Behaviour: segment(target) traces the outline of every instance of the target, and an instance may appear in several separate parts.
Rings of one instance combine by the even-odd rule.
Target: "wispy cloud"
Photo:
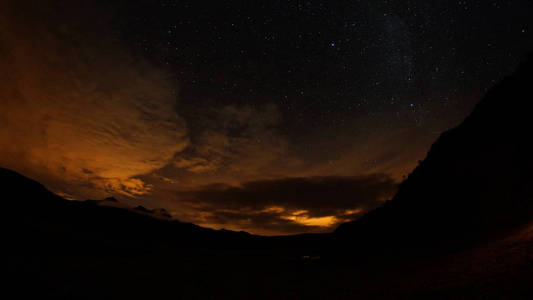
[[[55,177],[62,180],[49,179],[49,185],[65,182],[71,185],[75,182],[89,182],[97,193],[112,192],[134,197],[146,193],[151,187],[134,176],[148,173],[165,165],[188,144],[185,125],[173,109],[176,98],[167,73],[151,65],[142,59],[128,54],[120,43],[112,39],[97,22],[87,23],[87,18],[77,19],[76,15],[63,14],[58,7],[45,8],[41,4],[24,11],[17,6],[7,6],[0,28],[0,68],[4,74],[0,84],[0,142],[3,146],[0,150],[0,164],[19,170],[31,170],[31,174],[39,171],[44,178]],[[86,196],[79,192],[69,191],[71,195]],[[68,22],[71,27],[60,26],[60,22]]]

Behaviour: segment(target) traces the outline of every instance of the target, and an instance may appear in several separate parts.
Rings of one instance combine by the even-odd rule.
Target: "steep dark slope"
[[[442,134],[431,148],[426,157],[400,186],[397,193],[392,200],[358,220],[340,225],[334,234],[343,245],[351,245],[360,249],[388,249],[395,252],[400,248],[446,246],[479,239],[533,219],[533,122],[533,63],[531,59],[521,65],[513,75],[508,77],[491,89],[462,124]]]
[[[200,227],[189,223],[162,220],[120,208],[102,206],[96,205],[94,201],[68,201],[52,193],[39,183],[10,170],[0,168],[0,184],[3,196],[3,222],[7,224],[5,240],[7,244],[6,248],[17,252],[24,251],[81,251],[90,253],[104,249],[108,251],[123,249],[130,251],[143,250],[157,245],[187,247],[220,247],[229,241],[238,244],[243,244],[256,238],[248,234],[228,231],[217,231]]]

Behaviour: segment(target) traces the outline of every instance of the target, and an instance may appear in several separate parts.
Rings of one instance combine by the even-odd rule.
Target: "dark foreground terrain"
[[[70,219],[71,228],[67,228],[60,216],[26,227],[24,236],[8,237],[9,243],[3,246],[9,250],[6,258],[10,287],[22,298],[32,297],[62,299],[180,299],[225,298],[366,298],[429,297],[490,298],[494,297],[530,299],[533,295],[532,283],[533,273],[533,221],[496,234],[485,240],[460,249],[432,255],[376,254],[368,253],[364,256],[353,250],[353,256],[301,258],[305,255],[318,255],[311,245],[317,243],[326,248],[336,244],[330,235],[280,238],[263,238],[237,233],[206,230],[191,225],[158,220],[113,208],[87,206],[84,202],[63,202],[67,205],[80,206],[76,220]],[[145,233],[134,224],[142,224],[148,228]],[[114,221],[104,219],[107,212],[114,217]],[[98,224],[117,227],[106,230]],[[162,235],[157,235],[166,227],[172,227]],[[6,174],[17,176],[3,169],[3,180]],[[194,237],[187,235],[188,230],[194,232]]]
[[[240,298],[247,299],[262,298],[285,299],[314,298],[324,299],[341,298],[474,298],[478,299],[497,298],[528,299],[532,298],[533,258],[531,252],[533,245],[533,223],[512,231],[498,239],[437,258],[386,263],[370,258],[359,257],[357,262],[341,263],[331,263],[320,261],[307,262],[283,252],[200,249],[178,249],[170,247],[152,247],[143,251],[136,249],[125,249],[115,252],[103,250],[98,253],[80,253],[65,251],[50,253],[13,254],[7,257],[9,276],[16,281],[15,290],[22,299],[28,296],[39,298],[45,296],[56,299],[169,299]]]
[[[426,158],[400,186],[397,194],[384,205],[356,221],[344,224],[331,234],[278,237],[260,237],[241,232],[216,231],[177,221],[167,221],[129,210],[98,205],[93,201],[67,201],[51,193],[38,183],[9,170],[0,169],[4,225],[3,246],[6,252],[4,273],[8,276],[7,287],[19,298],[88,299],[273,298],[277,299],[320,298],[502,298],[533,299],[533,159],[531,114],[533,106],[531,70],[533,66],[530,60],[491,90],[462,124],[442,135],[431,148]]]

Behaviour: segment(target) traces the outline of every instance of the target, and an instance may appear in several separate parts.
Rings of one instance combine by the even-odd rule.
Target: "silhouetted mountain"
[[[396,195],[384,205],[353,222],[340,225],[335,232],[341,248],[351,244],[350,249],[386,249],[396,251],[400,248],[451,246],[482,238],[533,219],[533,151],[531,139],[533,128],[532,118],[533,98],[533,63],[531,59],[521,65],[513,75],[506,78],[491,89],[470,114],[459,126],[443,133],[432,146],[426,157],[400,186]]]
[[[111,202],[118,202],[118,200],[116,198],[112,197],[108,197],[103,200],[105,200]]]
[[[136,210],[147,213],[152,213],[153,211],[154,210],[149,210],[144,207],[144,206],[138,205],[140,206],[137,206],[133,209]]]
[[[156,213],[161,216],[164,217],[168,218],[172,218],[171,214],[165,209],[161,208],[162,209],[156,209],[155,212]]]
[[[130,207],[113,199],[77,201],[66,200],[48,190],[37,182],[8,169],[0,168],[0,184],[4,199],[4,223],[11,225],[7,238],[8,250],[16,251],[33,251],[36,247],[43,251],[67,251],[67,249],[92,253],[105,249],[128,249],[128,251],[143,251],[157,247],[176,247],[180,249],[193,249],[206,248],[222,250],[235,249],[270,249],[283,247],[298,252],[302,249],[314,248],[315,243],[324,239],[326,235],[318,234],[299,235],[292,237],[264,237],[252,235],[244,231],[216,230],[205,228],[192,224],[170,219],[171,215],[164,209],[148,209],[142,206]]]
[[[93,251],[97,248],[114,248],[143,249],[147,245],[159,244],[186,247],[212,247],[216,248],[228,245],[227,241],[240,245],[246,242],[246,238],[255,238],[252,235],[229,231],[220,231],[203,228],[193,224],[155,218],[151,215],[170,215],[164,210],[149,210],[140,206],[132,210],[98,204],[102,202],[109,202],[109,199],[98,201],[91,200],[85,201],[74,201],[66,200],[54,194],[38,183],[10,170],[0,168],[0,181],[4,197],[4,222],[10,225],[7,238],[8,244],[7,249],[15,251],[33,251],[36,247],[43,251],[66,251],[67,249],[79,251]],[[111,202],[116,203],[117,199],[112,198]],[[134,212],[138,209],[141,213]]]

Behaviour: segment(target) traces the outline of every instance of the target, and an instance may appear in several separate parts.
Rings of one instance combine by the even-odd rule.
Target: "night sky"
[[[1,1],[0,8],[0,164],[38,180],[57,193],[71,199],[100,199],[113,195],[125,204],[167,209],[174,218],[208,227],[247,231],[260,234],[284,234],[331,231],[338,223],[355,219],[390,198],[401,181],[425,155],[440,133],[460,123],[491,86],[514,69],[533,49],[533,1],[251,1],[75,1],[48,0],[44,1]]]

